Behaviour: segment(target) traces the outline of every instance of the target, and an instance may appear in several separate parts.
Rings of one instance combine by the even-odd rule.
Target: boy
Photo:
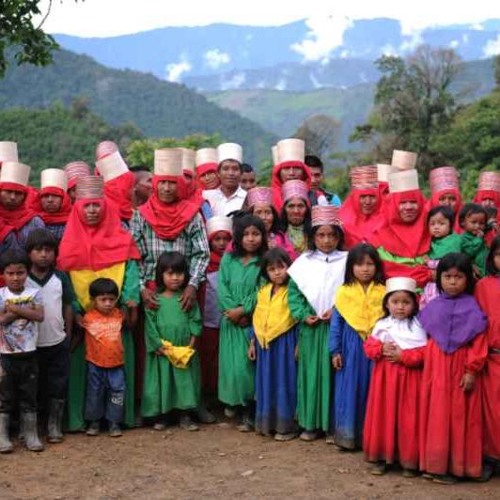
[[[478,280],[486,275],[486,258],[488,253],[488,249],[484,239],[488,216],[487,212],[483,206],[473,203],[466,203],[459,212],[459,224],[463,231],[461,238],[461,252],[469,256],[473,263],[474,274]]]
[[[48,443],[58,443],[63,440],[62,425],[66,395],[68,388],[70,352],[70,341],[73,322],[72,302],[75,298],[69,279],[65,273],[55,270],[58,243],[54,235],[48,229],[35,229],[28,236],[26,247],[31,266],[27,281],[27,285],[40,291],[44,305],[44,320],[40,323],[37,345],[37,355],[39,371],[39,384],[38,398],[41,408],[48,417],[47,438]]]
[[[9,417],[18,405],[20,410],[20,421],[24,434],[26,446],[31,451],[43,451],[43,446],[39,439],[37,431],[37,402],[38,368],[36,356],[36,345],[38,334],[38,323],[44,320],[44,310],[41,296],[38,290],[26,285],[29,264],[27,256],[23,251],[7,251],[0,259],[0,267],[6,286],[0,288],[0,360],[4,375],[0,378],[0,453],[9,453],[14,449],[9,439]]]
[[[85,315],[83,321],[83,326],[85,330],[85,342],[87,366],[87,383],[85,413],[85,419],[91,421],[86,435],[93,436],[99,435],[100,421],[105,416],[109,425],[109,436],[118,437],[122,435],[120,425],[123,419],[125,390],[124,352],[121,334],[124,315],[116,306],[119,298],[119,288],[113,280],[106,278],[98,278],[90,284],[89,291],[92,307]]]
[[[253,168],[250,164],[244,163],[242,165],[242,173],[240,183],[241,188],[247,191],[257,186],[256,176],[255,172]]]

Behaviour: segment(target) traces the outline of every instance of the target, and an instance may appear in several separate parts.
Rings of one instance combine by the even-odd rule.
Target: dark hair
[[[493,239],[490,248],[486,261],[486,271],[487,275],[496,275],[500,274],[500,269],[497,269],[494,263],[494,259],[495,253],[500,250],[500,234]]]
[[[21,264],[22,265],[29,269],[29,259],[25,251],[18,249],[12,249],[3,253],[0,258],[0,272],[4,272],[7,267],[11,265]]]
[[[274,264],[282,264],[290,267],[292,263],[291,257],[289,255],[283,248],[279,247],[275,247],[264,254],[261,265],[261,274],[267,281],[271,281],[267,272],[267,266]]]
[[[116,283],[112,280],[108,278],[98,278],[91,282],[89,286],[89,294],[92,299],[96,298],[103,295],[108,294],[112,295],[117,298],[119,297],[119,289]]]
[[[241,165],[241,169],[242,173],[254,173],[255,171],[253,167],[250,164],[246,163],[242,163]]]
[[[357,245],[350,250],[347,258],[345,275],[344,284],[348,285],[353,284],[356,280],[353,269],[354,265],[361,264],[365,257],[369,257],[375,264],[375,275],[373,279],[375,283],[384,285],[385,281],[383,265],[382,261],[375,247],[366,243],[362,243]]]
[[[134,173],[141,172],[146,172],[150,173],[151,171],[147,166],[143,165],[139,165],[137,166],[133,166],[129,168],[130,171]]]
[[[441,280],[442,274],[453,268],[455,268],[466,275],[467,283],[465,293],[472,294],[474,289],[475,279],[474,281],[473,269],[471,260],[467,255],[460,253],[449,253],[442,258],[439,262],[436,273],[436,284],[440,293],[444,293]]]
[[[244,172],[243,171],[242,167],[242,163],[235,159],[231,158],[226,158],[219,163],[217,167],[217,172],[219,172],[223,163],[226,161],[233,161],[237,163],[238,164],[240,173]]]
[[[186,276],[183,284],[183,288],[188,284],[190,277],[188,265],[186,259],[181,253],[176,251],[169,252],[165,251],[159,256],[156,267],[155,280],[158,292],[161,292],[165,290],[165,286],[163,280],[163,275],[167,270],[175,273],[182,273]]]
[[[28,236],[26,242],[25,248],[28,255],[35,249],[40,249],[43,247],[47,247],[54,251],[56,256],[58,251],[58,242],[54,235],[47,229],[43,228],[39,228],[31,231]]]
[[[242,217],[233,219],[234,223],[233,230],[233,246],[232,255],[242,257],[246,255],[246,252],[243,247],[242,244],[244,232],[247,228],[253,226],[257,228],[262,235],[262,242],[261,247],[257,250],[257,255],[261,257],[268,249],[266,230],[262,220],[254,215],[247,214]]]
[[[277,211],[273,205],[270,205],[271,210],[273,214],[273,222],[270,231],[272,233],[276,233],[280,232],[281,228],[281,221],[279,215]],[[254,215],[254,206],[253,206],[248,209],[248,214]]]
[[[480,214],[484,214],[485,218],[485,222],[487,222],[488,217],[487,213],[485,209],[482,205],[474,203],[466,203],[462,208],[459,213],[459,223],[460,227],[463,227],[464,222],[467,217],[471,215]]]
[[[307,200],[303,200],[306,206],[306,210],[303,224],[304,228],[304,232],[306,235],[310,233],[311,229],[311,209],[308,204]],[[286,206],[288,202],[285,202],[282,207],[280,221],[282,231],[285,232],[287,231],[289,223],[286,211]]]
[[[403,291],[407,293],[412,299],[413,303],[413,307],[409,317],[410,323],[411,328],[411,321],[415,318],[419,311],[419,306],[417,296],[416,294],[408,290],[394,290],[394,291],[387,293],[384,297],[383,301],[382,306],[384,313],[383,319],[384,318],[390,317],[390,313],[388,307],[388,301],[391,296],[396,292]]]
[[[343,250],[345,238],[343,229],[339,225],[329,224],[334,230],[335,235],[337,236],[339,240],[337,246],[336,250]],[[310,232],[307,239],[308,241],[308,248],[313,251],[317,250],[314,240],[315,235],[319,229],[323,225],[319,225],[311,228]]]
[[[429,212],[427,218],[427,226],[428,226],[431,218],[437,214],[441,214],[449,221],[450,225],[450,234],[453,230],[455,215],[453,211],[450,207],[446,206],[439,205],[432,208]]]
[[[310,167],[320,168],[321,172],[323,172],[324,168],[323,162],[321,160],[318,156],[310,154],[305,156],[304,161],[305,164]]]

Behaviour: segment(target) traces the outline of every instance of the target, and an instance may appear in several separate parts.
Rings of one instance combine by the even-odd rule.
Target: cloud
[[[214,49],[207,51],[204,55],[205,62],[208,67],[214,70],[219,68],[224,65],[229,63],[231,59],[229,54],[222,52],[218,49]]]
[[[486,44],[483,49],[483,53],[485,57],[491,57],[500,54],[500,33],[495,40],[489,40]]]
[[[171,63],[166,66],[166,77],[167,81],[179,83],[181,80],[182,74],[191,71],[192,67],[191,65],[185,57],[181,56],[181,61],[177,63]]]
[[[278,81],[274,88],[276,90],[282,91],[286,90],[287,86],[287,84],[286,79],[283,78]]]
[[[394,46],[390,44],[386,44],[380,48],[380,53],[385,56],[398,56],[398,52]]]
[[[235,74],[234,75],[231,79],[223,81],[221,84],[221,90],[228,90],[237,89],[241,87],[245,82],[246,80],[246,76],[244,72],[240,72]]]
[[[404,29],[403,31],[404,34],[408,35],[408,38],[401,44],[400,49],[402,53],[409,52],[413,52],[418,46],[423,44],[422,34],[421,30],[414,30],[404,33]]]
[[[306,21],[309,31],[304,40],[291,46],[292,50],[302,55],[304,62],[316,61],[328,59],[333,49],[342,45],[344,31],[353,25],[353,21],[345,16],[329,15],[327,16],[312,17]]]
[[[449,47],[453,49],[456,49],[460,44],[461,43],[457,40],[453,40],[449,43]]]

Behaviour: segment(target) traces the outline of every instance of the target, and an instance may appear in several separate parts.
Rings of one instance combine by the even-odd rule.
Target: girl
[[[256,361],[256,414],[255,425],[256,431],[266,435],[276,432],[275,437],[276,441],[286,441],[297,437],[295,417],[297,395],[295,350],[297,342],[297,329],[288,304],[288,276],[287,271],[292,262],[285,249],[277,247],[269,251],[264,255],[261,268],[262,276],[268,281],[257,293],[257,302],[253,318],[254,338],[250,341],[249,358]]]
[[[336,290],[343,283],[347,253],[342,251],[344,236],[337,208],[333,206],[313,206],[312,230],[309,236],[310,250],[299,257],[293,264],[288,271],[291,278],[289,286],[289,305],[294,319],[300,321],[298,355],[298,392],[297,411],[299,424],[304,430],[299,437],[303,440],[310,441],[316,439],[319,431],[328,432],[330,422],[331,376],[331,367],[328,352],[328,334]]]
[[[488,348],[488,356],[482,378],[483,388],[483,394],[482,401],[484,421],[484,444],[483,453],[488,459],[500,460],[500,421],[499,417],[500,401],[500,311],[499,307],[500,301],[500,236],[496,236],[492,243],[486,265],[488,276],[479,281],[476,287],[475,294],[479,304],[488,317],[488,328],[486,333]]]
[[[472,203],[466,203],[459,213],[459,220],[460,226],[463,230],[461,237],[461,252],[469,256],[473,263],[474,272],[477,277],[484,277],[486,273],[486,258],[488,254],[488,249],[484,238],[488,216],[484,207],[480,205]]]
[[[484,333],[488,322],[472,295],[474,283],[471,261],[467,256],[457,253],[451,253],[441,259],[437,269],[437,284],[440,295],[428,304],[419,314],[421,324],[430,337],[426,350],[422,380],[420,419],[420,468],[437,482],[448,484],[455,481],[454,476],[480,477],[482,470],[481,462],[482,452],[481,380],[478,376],[484,365],[487,355],[487,345]]]
[[[233,237],[233,250],[222,257],[218,278],[218,306],[223,314],[220,327],[218,393],[219,399],[230,407],[225,410],[226,417],[234,416],[235,411],[232,407],[243,407],[242,420],[238,430],[248,433],[252,428],[249,405],[254,397],[254,367],[247,354],[250,343],[249,328],[251,315],[255,305],[257,284],[260,271],[260,261],[267,248],[266,232],[263,222],[258,218],[248,214],[235,221]]]
[[[348,255],[344,283],[338,290],[335,301],[335,309],[330,327],[329,348],[333,367],[336,371],[335,378],[335,393],[332,409],[332,426],[334,442],[338,448],[352,450],[362,446],[362,432],[372,364],[363,351],[363,344],[376,322],[382,315],[382,303],[385,291],[382,262],[375,248],[367,244],[361,244],[354,247]]]
[[[409,278],[394,277],[386,281],[386,294],[383,301],[384,318],[378,321],[364,345],[366,356],[375,362],[370,385],[363,435],[363,448],[366,461],[377,463],[372,470],[372,474],[381,475],[386,472],[387,465],[398,462],[403,466],[403,477],[414,477],[418,468],[418,416],[422,366],[427,336],[415,316],[418,312],[418,303],[416,293],[416,282]]]
[[[177,364],[176,358],[170,354],[172,350],[164,341],[168,342],[175,348],[186,346],[194,350],[197,337],[201,334],[201,316],[197,303],[188,312],[182,309],[180,299],[183,291],[189,280],[189,275],[187,263],[183,255],[177,252],[164,252],[158,260],[156,271],[156,280],[158,309],[145,309],[146,321],[145,331],[146,353],[145,372],[142,405],[142,416],[147,417],[156,417],[155,430],[163,430],[165,426],[164,416],[173,409],[181,410],[180,426],[189,431],[197,431],[199,426],[192,421],[189,411],[197,410],[200,400],[200,366],[196,351],[187,362]],[[185,352],[192,353],[191,349]]]

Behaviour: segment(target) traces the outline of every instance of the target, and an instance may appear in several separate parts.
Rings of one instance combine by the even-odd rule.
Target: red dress
[[[488,327],[486,334],[488,349],[488,356],[482,378],[483,388],[482,398],[483,416],[484,421],[483,426],[484,433],[483,438],[483,451],[485,456],[500,460],[500,307],[500,279],[497,275],[483,278],[477,285],[475,292],[476,298],[481,308],[488,317]]]
[[[441,350],[434,340],[430,339],[425,352],[420,407],[420,469],[429,473],[443,475],[449,473],[459,477],[480,477],[482,470],[482,421],[481,402],[482,390],[480,377],[476,377],[473,390],[466,393],[460,386],[460,382],[466,371],[478,375],[484,365],[487,354],[486,336],[482,332],[469,343],[448,354]]]
[[[419,450],[418,427],[420,388],[422,372],[421,368],[425,351],[425,347],[403,350],[399,363],[392,363],[382,358],[382,342],[370,336],[364,343],[365,352],[368,358],[376,361],[371,378],[363,436],[363,448],[366,460],[371,462],[384,461],[388,464],[399,462],[404,469],[418,469],[419,463]]]

